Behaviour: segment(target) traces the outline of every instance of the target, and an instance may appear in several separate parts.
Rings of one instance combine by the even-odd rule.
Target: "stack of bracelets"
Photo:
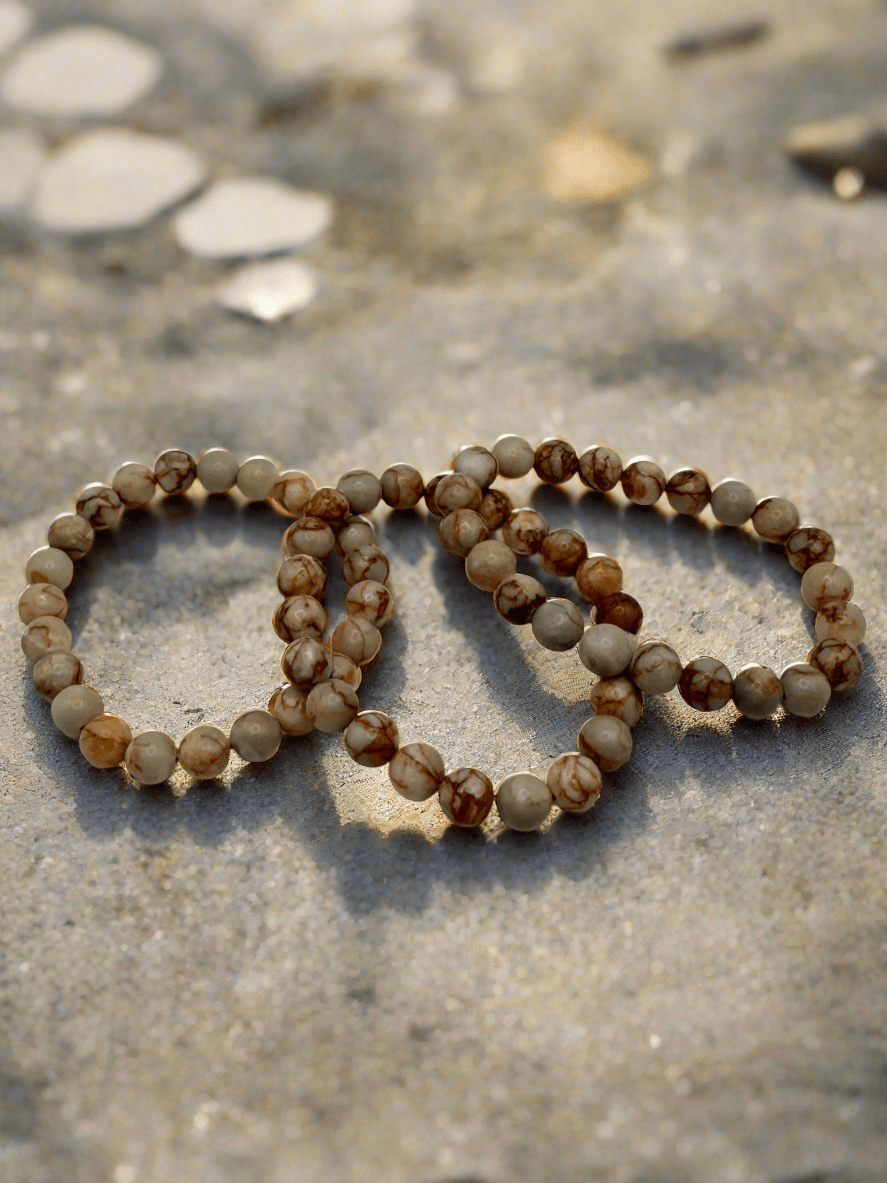
[[[523,438],[506,434],[491,447],[463,446],[447,469],[427,483],[411,464],[393,464],[379,478],[366,470],[351,470],[333,487],[317,488],[305,472],[282,471],[264,456],[240,463],[226,448],[211,448],[198,461],[182,450],[165,451],[152,468],[130,461],[107,484],[89,484],[76,499],[75,512],[59,515],[49,526],[48,544],[29,555],[18,613],[26,626],[21,641],[37,692],[50,703],[53,722],[98,769],[122,766],[139,785],[160,785],[180,766],[198,781],[221,775],[232,750],[249,763],[273,758],[285,736],[342,732],[346,751],[360,766],[387,766],[393,788],[416,803],[437,795],[446,818],[457,827],[477,827],[495,806],[505,826],[523,832],[542,826],[554,804],[567,813],[584,813],[599,800],[603,774],[627,763],[646,694],[664,694],[676,687],[687,705],[702,713],[720,710],[730,702],[750,720],[771,717],[778,709],[805,718],[819,715],[834,692],[847,691],[860,677],[864,616],[851,600],[853,580],[834,560],[834,540],[818,527],[800,526],[796,506],[781,497],[757,498],[747,484],[729,477],[712,488],[703,471],[683,467],[668,477],[648,455],[623,463],[613,448],[597,444],[580,455],[561,439],[545,439],[535,449]],[[123,718],[105,711],[103,697],[84,680],[65,620],[75,561],[89,553],[96,531],[115,528],[125,510],[146,507],[157,494],[183,495],[197,480],[209,494],[238,489],[249,501],[267,500],[288,519],[277,583],[282,599],[273,615],[272,627],[285,646],[280,665],[287,682],[274,692],[267,707],[240,714],[227,733],[210,724],[192,728],[178,743],[158,729],[133,733]],[[554,758],[544,779],[526,771],[511,772],[495,786],[486,773],[470,766],[448,771],[440,753],[424,741],[401,744],[395,720],[379,710],[361,710],[358,696],[363,670],[381,651],[382,629],[394,611],[387,556],[377,545],[369,515],[382,500],[393,509],[411,509],[423,501],[439,522],[439,538],[446,552],[464,559],[469,583],[492,595],[496,612],[512,625],[530,625],[539,644],[552,651],[577,650],[580,662],[599,678],[589,692],[592,714],[579,731],[576,750]],[[733,676],[719,658],[699,655],[685,664],[663,639],[636,640],[644,616],[639,602],[622,590],[623,570],[614,558],[589,551],[583,537],[572,529],[549,530],[540,512],[517,507],[493,481],[525,477],[532,469],[545,484],[562,485],[576,475],[588,489],[606,493],[619,485],[631,503],[651,506],[664,495],[677,514],[697,515],[708,505],[718,523],[736,528],[749,521],[762,540],[783,544],[789,564],[800,574],[801,599],[815,614],[815,643],[804,662],[791,663],[778,675],[766,666],[748,663]],[[573,577],[580,596],[591,605],[590,626],[572,600],[549,597],[539,580],[516,571],[517,557],[534,555],[552,575]],[[323,640],[329,620],[321,599],[328,583],[326,561],[336,551],[348,585],[344,617]]]

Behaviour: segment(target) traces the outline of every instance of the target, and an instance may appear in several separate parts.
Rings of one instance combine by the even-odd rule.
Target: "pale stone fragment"
[[[220,181],[177,215],[174,224],[175,235],[180,246],[189,253],[198,257],[215,259],[261,257],[295,249],[317,238],[331,223],[334,211],[332,200],[326,195],[296,189],[285,183],[269,177],[248,177]]]
[[[278,259],[247,265],[226,280],[217,290],[217,301],[226,309],[266,323],[275,323],[309,306],[317,296],[318,284],[314,270],[306,264],[288,259]]]
[[[604,203],[620,200],[648,181],[651,171],[649,163],[635,151],[616,137],[581,123],[575,123],[556,136],[548,145],[543,174],[544,187],[552,200],[559,203]]]

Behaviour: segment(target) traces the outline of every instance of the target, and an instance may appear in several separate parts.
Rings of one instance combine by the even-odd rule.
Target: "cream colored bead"
[[[280,723],[283,732],[288,735],[304,735],[310,733],[314,726],[306,711],[307,695],[306,690],[290,684],[276,689],[269,700],[268,709]]]
[[[230,747],[244,760],[251,763],[263,762],[272,758],[280,748],[283,732],[280,724],[274,715],[265,710],[255,709],[243,713],[232,724],[229,735]]]
[[[419,802],[427,800],[438,791],[445,775],[445,766],[442,757],[434,747],[424,742],[415,742],[401,746],[390,761],[388,767],[389,777],[394,788],[400,795],[409,800]]]
[[[771,668],[751,663],[739,668],[733,680],[733,699],[736,707],[746,717],[752,719],[761,719],[771,716],[783,703],[783,691],[781,681]]]
[[[197,780],[213,779],[221,775],[228,763],[230,756],[230,745],[224,732],[215,726],[203,724],[191,729],[182,739],[178,749],[178,759],[183,768]]]
[[[469,552],[466,558],[465,571],[470,583],[481,590],[490,593],[494,592],[501,582],[516,572],[517,555],[501,540],[486,540],[476,544]]]
[[[830,637],[846,641],[857,647],[865,637],[866,623],[864,615],[856,604],[839,600],[832,600],[824,605],[815,618],[814,629],[816,639],[820,641]]]
[[[633,748],[633,739],[630,727],[621,718],[611,714],[595,714],[584,723],[577,737],[577,747],[582,754],[596,763],[602,771],[614,771],[627,763],[631,756]]]
[[[281,473],[272,490],[271,497],[275,505],[286,514],[292,517],[298,517],[303,516],[305,508],[315,490],[314,482],[309,475],[299,470],[287,470]]]
[[[226,494],[236,485],[240,466],[237,457],[227,449],[220,447],[206,450],[201,456],[196,469],[196,478],[209,494]]]
[[[118,523],[123,512],[123,504],[117,493],[109,486],[99,483],[93,483],[82,489],[76,500],[76,512],[88,521],[94,531],[112,528]]]
[[[165,783],[174,772],[178,761],[176,744],[172,737],[163,731],[151,729],[142,731],[135,735],[126,750],[123,762],[127,773],[139,784],[150,786]]]
[[[414,507],[421,500],[424,493],[424,481],[419,471],[409,464],[397,463],[385,470],[380,479],[383,498],[386,504],[396,509],[406,509]]]
[[[435,502],[438,513],[445,516],[459,509],[478,510],[483,497],[483,489],[471,476],[458,472],[454,472],[442,477],[435,490]]]
[[[528,474],[534,466],[535,458],[535,450],[528,441],[519,436],[506,434],[499,436],[493,445],[491,451],[497,462],[500,476],[509,479],[517,479]]]
[[[328,614],[322,604],[313,596],[299,595],[287,597],[279,604],[272,617],[272,626],[276,635],[285,642],[294,641],[297,637],[309,636],[321,639],[328,623]]]
[[[366,665],[376,657],[382,646],[382,635],[374,625],[361,617],[348,617],[336,626],[329,638],[329,645],[332,650],[343,654],[360,666]]]
[[[711,502],[711,488],[706,474],[693,468],[683,467],[671,474],[666,485],[666,495],[673,510],[679,514],[695,515],[699,513]]]
[[[615,488],[621,478],[623,468],[620,455],[611,447],[604,445],[595,445],[585,451],[579,458],[579,478],[588,488],[600,492],[607,492]]]
[[[808,568],[801,580],[801,598],[808,607],[815,611],[820,611],[829,603],[835,601],[847,602],[851,599],[853,592],[853,579],[843,567],[830,562],[821,562]]]
[[[586,812],[595,805],[600,796],[602,784],[601,769],[593,760],[577,752],[564,753],[551,762],[546,778],[546,784],[557,806],[563,811],[578,814]]]
[[[85,518],[78,514],[66,513],[55,517],[48,528],[47,542],[49,546],[64,551],[73,561],[82,558],[92,549],[95,535],[93,528]]]
[[[632,503],[645,506],[654,504],[661,498],[667,483],[664,471],[650,456],[642,455],[630,459],[624,467],[621,479],[622,490]]]
[[[635,726],[641,717],[644,709],[642,694],[630,679],[624,676],[619,676],[612,678],[602,679],[593,686],[590,695],[590,703],[593,711],[599,715],[611,715],[621,720],[629,727]]]
[[[554,803],[552,793],[547,784],[538,777],[528,772],[517,772],[506,777],[498,784],[495,794],[495,800],[499,816],[502,822],[511,829],[520,832],[528,832],[536,829],[546,820]]]
[[[485,491],[477,511],[485,522],[489,530],[492,531],[501,527],[513,511],[513,504],[510,497],[500,489],[489,489]]]
[[[624,592],[616,592],[597,601],[592,612],[592,622],[599,624],[613,624],[627,632],[637,635],[643,621],[643,612],[639,603],[635,598]]]
[[[21,635],[21,647],[27,659],[33,664],[53,650],[70,650],[72,643],[72,635],[65,622],[55,616],[37,617],[27,625]]]
[[[171,449],[162,453],[155,462],[154,473],[159,488],[168,495],[184,494],[192,485],[197,475],[197,464],[193,457],[186,451],[179,449]]]
[[[45,546],[32,551],[26,562],[25,571],[26,580],[32,584],[50,584],[63,591],[72,583],[74,568],[71,558],[63,551],[53,547]]]
[[[788,665],[780,675],[784,693],[783,705],[786,712],[800,717],[809,718],[816,716],[826,707],[831,696],[831,688],[825,674],[816,666],[802,661]]]
[[[469,445],[461,448],[454,459],[453,471],[470,476],[483,489],[487,489],[497,477],[499,469],[498,462],[492,452],[479,445]]]
[[[568,482],[578,471],[578,457],[574,448],[566,441],[556,438],[546,438],[539,443],[534,453],[534,469],[540,480],[548,484],[559,485]]]
[[[333,734],[343,732],[356,716],[359,710],[359,699],[353,688],[346,681],[331,679],[314,686],[309,693],[306,702],[306,711],[315,728],[325,733]]]
[[[449,513],[440,523],[438,529],[439,538],[445,550],[453,556],[464,558],[478,543],[488,540],[490,531],[481,515],[472,509],[462,508]]]
[[[51,717],[56,727],[69,738],[77,739],[83,726],[91,719],[102,714],[104,710],[103,699],[94,688],[86,684],[75,684],[61,690],[51,702]]]
[[[528,507],[521,507],[511,513],[502,527],[504,542],[518,555],[527,556],[538,552],[548,532],[548,527],[543,515]]]
[[[306,516],[318,517],[329,524],[334,531],[338,531],[352,514],[348,500],[342,492],[335,488],[324,486],[319,488],[312,494],[305,511]]]
[[[345,473],[337,484],[337,489],[348,499],[351,515],[359,515],[371,512],[380,502],[382,495],[381,480],[368,470],[354,469]]]
[[[149,504],[156,491],[156,479],[152,470],[143,464],[130,461],[120,466],[112,479],[111,486],[118,496],[126,509],[142,508]]]
[[[543,540],[538,553],[543,568],[551,574],[563,577],[572,576],[588,556],[587,545],[581,535],[574,530],[562,528],[549,532]]]
[[[533,577],[517,573],[502,581],[494,592],[494,603],[497,613],[510,623],[519,625],[530,624],[536,612],[547,599],[547,594],[542,584]]]
[[[389,589],[383,584],[373,580],[365,580],[351,586],[346,596],[345,607],[348,617],[362,617],[378,628],[380,628],[389,621],[394,610],[394,599]]]
[[[607,597],[622,590],[624,575],[619,563],[611,557],[600,553],[593,553],[579,565],[574,576],[578,590],[584,599],[595,604]]]
[[[18,611],[20,619],[25,625],[42,616],[55,616],[62,620],[66,618],[68,610],[68,601],[62,590],[53,584],[41,582],[30,584],[21,594],[18,601]]]
[[[345,730],[344,741],[346,749],[353,760],[362,766],[379,767],[390,761],[398,749],[399,743],[399,733],[395,722],[386,714],[380,711],[368,710],[359,713]]]
[[[374,545],[364,545],[348,550],[344,557],[343,564],[343,574],[345,581],[350,587],[359,582],[369,579],[382,583],[387,581],[390,570],[388,559],[382,550]]]
[[[816,527],[801,527],[791,533],[785,542],[786,555],[792,568],[801,574],[816,563],[833,561],[835,556],[835,546],[832,537],[825,531]]]
[[[581,612],[570,600],[556,598],[546,600],[532,616],[531,625],[536,641],[546,649],[557,652],[563,652],[576,646],[583,634],[584,622]]]
[[[828,638],[813,646],[807,656],[807,661],[822,671],[828,679],[832,692],[842,692],[851,688],[858,680],[862,671],[862,661],[856,647],[840,639]]]
[[[82,754],[89,764],[97,768],[106,769],[119,766],[123,761],[132,738],[131,728],[125,720],[114,714],[100,714],[85,723],[79,734],[79,746]]]
[[[716,520],[727,526],[740,526],[750,519],[757,503],[757,496],[746,483],[737,479],[728,477],[717,483],[712,489],[711,508]]]
[[[68,650],[52,650],[36,661],[32,670],[32,681],[36,690],[45,700],[52,702],[60,691],[70,686],[78,684],[82,681],[82,666],[80,660]]]
[[[375,530],[371,522],[365,517],[352,515],[348,517],[336,534],[335,552],[342,558],[350,551],[365,546],[373,546],[375,542]]]
[[[344,681],[356,691],[360,686],[362,679],[362,672],[359,666],[343,653],[332,653],[332,665],[331,678]]]
[[[661,640],[651,639],[638,646],[631,660],[629,675],[643,693],[656,694],[666,694],[679,684],[683,668],[680,658],[673,648]]]
[[[626,670],[634,655],[636,646],[634,636],[615,625],[605,623],[594,625],[584,631],[578,644],[578,654],[581,662],[588,669],[604,678],[614,677]]]
[[[305,595],[319,598],[326,590],[328,579],[328,572],[323,563],[313,555],[295,555],[284,560],[278,571],[277,586],[283,596]]]
[[[486,774],[476,768],[462,767],[447,773],[440,783],[438,791],[439,803],[445,815],[451,823],[459,827],[472,828],[481,825],[491,810],[495,796],[492,782]]]
[[[281,669],[285,677],[295,685],[305,686],[329,679],[332,671],[332,654],[329,648],[313,637],[309,636],[301,636],[290,643],[285,649],[281,659]]]
[[[335,534],[328,523],[317,517],[305,516],[295,520],[287,529],[284,536],[284,547],[286,555],[307,554],[322,559],[327,557],[335,548]]]
[[[700,656],[691,660],[684,668],[678,685],[681,696],[688,705],[702,712],[709,712],[723,709],[732,698],[733,688],[732,678],[727,667],[715,657]]]
[[[788,500],[778,497],[768,497],[759,501],[752,514],[752,524],[759,536],[768,541],[784,543],[793,532],[798,528],[800,519],[797,508]]]
[[[253,456],[244,461],[240,466],[237,477],[237,487],[240,492],[251,501],[261,501],[269,498],[280,476],[277,465],[266,456]]]

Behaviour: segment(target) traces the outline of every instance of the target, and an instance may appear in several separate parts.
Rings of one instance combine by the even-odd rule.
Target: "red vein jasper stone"
[[[296,555],[288,558],[282,563],[278,571],[277,582],[278,589],[284,597],[303,595],[319,598],[327,588],[328,576],[326,566],[313,555]]]
[[[600,553],[593,553],[578,566],[574,576],[578,590],[584,599],[594,604],[622,589],[624,576],[621,566],[614,558]]]
[[[624,676],[602,679],[592,688],[590,695],[590,704],[596,715],[611,715],[621,720],[629,727],[635,726],[642,716],[644,707],[642,694],[629,678]]]
[[[513,511],[513,504],[510,497],[503,491],[498,489],[488,489],[484,494],[477,511],[484,520],[490,531],[500,528]]]
[[[406,509],[414,507],[422,499],[425,487],[422,476],[415,467],[404,463],[396,463],[385,470],[380,479],[383,500],[391,507],[397,509]]]
[[[594,624],[612,624],[631,634],[637,634],[643,622],[643,612],[641,606],[635,598],[624,592],[616,592],[599,600],[594,607],[593,616]]]
[[[585,451],[579,459],[579,477],[583,484],[596,492],[608,492],[615,488],[621,479],[623,468],[620,455],[611,447],[604,445],[594,445]]]
[[[652,505],[660,499],[665,489],[667,482],[665,474],[659,465],[650,456],[638,456],[628,461],[624,468],[621,479],[622,488],[625,495],[632,503],[644,506]]]
[[[671,506],[677,513],[691,515],[699,514],[711,502],[711,488],[708,478],[702,471],[686,467],[677,470],[670,476],[666,485],[666,494]]]
[[[795,505],[786,499],[778,497],[766,497],[758,502],[751,516],[752,525],[761,538],[767,541],[784,543],[799,526],[799,514]]]
[[[583,537],[575,530],[560,528],[552,531],[545,536],[538,552],[543,568],[551,574],[563,577],[574,575],[579,566],[588,556],[587,546]]]
[[[116,767],[122,763],[132,739],[130,726],[119,716],[112,714],[102,714],[88,721],[81,730],[79,736],[79,747],[85,759],[95,767],[104,769]]]
[[[344,741],[346,749],[353,760],[360,765],[368,767],[379,767],[389,762],[398,750],[399,742],[399,732],[394,720],[383,712],[372,710],[360,711],[345,730]]]
[[[400,795],[409,800],[420,802],[428,799],[438,792],[445,775],[445,765],[439,753],[432,745],[422,742],[414,742],[401,746],[391,760],[388,767],[389,777],[393,786]]]
[[[817,643],[808,653],[807,661],[822,671],[827,678],[833,692],[842,692],[852,687],[858,680],[862,671],[862,661],[857,649],[852,645],[839,639],[828,638]]]
[[[76,503],[76,512],[82,517],[86,519],[94,531],[111,528],[117,524],[123,512],[123,505],[119,496],[113,488],[100,483],[95,483],[86,486],[79,494]]]
[[[444,813],[450,822],[459,827],[471,828],[481,825],[488,815],[492,807],[494,799],[494,790],[492,782],[486,774],[476,768],[462,767],[449,772],[442,780],[439,790],[439,802]]]
[[[182,767],[196,779],[203,780],[216,778],[224,771],[228,763],[231,749],[228,738],[223,731],[213,725],[199,725],[185,734],[178,748],[178,760]]]
[[[803,526],[793,532],[785,542],[785,549],[788,560],[793,569],[802,574],[810,567],[819,562],[832,562],[835,556],[835,546],[832,537],[825,531],[816,527]]]
[[[734,704],[740,712],[748,718],[757,720],[769,717],[782,705],[784,695],[781,681],[774,670],[754,663],[741,667],[735,675],[733,689]]]
[[[197,464],[193,457],[184,450],[172,449],[162,453],[155,462],[154,473],[159,488],[168,495],[185,493],[190,488],[197,476]]]
[[[685,702],[693,708],[702,712],[709,712],[723,709],[731,699],[733,692],[732,678],[726,666],[714,657],[700,656],[693,659],[685,666],[678,685],[679,691]]]
[[[492,452],[480,445],[468,445],[461,448],[454,459],[453,466],[454,471],[463,473],[471,477],[484,489],[488,488],[497,477],[499,470],[498,462]]]
[[[517,573],[502,581],[494,592],[494,603],[497,613],[510,623],[520,625],[531,623],[535,613],[548,598],[545,589],[539,581],[530,576]]]
[[[538,828],[547,818],[553,804],[553,796],[547,784],[534,774],[527,772],[518,772],[505,777],[497,786],[495,798],[500,820],[511,829],[520,832],[529,832]]]
[[[545,438],[537,447],[535,451],[534,468],[540,479],[548,484],[559,485],[565,483],[575,476],[579,467],[579,461],[575,449],[566,441],[556,438]]]
[[[506,520],[503,526],[503,540],[516,554],[526,556],[539,552],[548,531],[547,524],[543,516],[529,507],[522,507],[513,511]]]
[[[346,583],[351,586],[368,579],[383,583],[387,581],[390,571],[390,566],[386,555],[381,549],[374,545],[362,545],[349,550],[345,555],[343,563],[343,575]]]
[[[483,497],[483,491],[480,485],[468,474],[453,472],[443,476],[436,487],[434,498],[438,513],[446,515],[460,509],[478,510]]]
[[[87,520],[79,514],[66,513],[57,516],[50,524],[47,537],[48,544],[65,552],[73,561],[82,558],[92,549],[95,535],[93,528]]]
[[[601,770],[595,762],[586,756],[577,752],[563,754],[551,762],[546,779],[546,784],[555,802],[562,811],[579,814],[586,812],[595,805],[600,796],[602,784]]]

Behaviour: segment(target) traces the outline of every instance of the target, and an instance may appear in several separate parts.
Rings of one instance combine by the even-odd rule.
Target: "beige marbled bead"
[[[303,516],[306,507],[315,489],[314,482],[309,475],[299,470],[287,470],[281,473],[271,492],[271,499],[277,508],[290,517],[298,517]]]
[[[451,555],[462,558],[466,557],[474,546],[488,539],[490,532],[486,523],[479,513],[472,509],[462,508],[449,513],[439,523],[438,532],[442,547]]]
[[[288,735],[304,735],[312,732],[314,725],[306,711],[307,694],[303,688],[289,684],[276,689],[269,700],[268,709],[279,722],[283,732]]]
[[[18,614],[22,623],[27,624],[39,617],[54,616],[62,620],[66,618],[68,610],[68,601],[62,590],[51,583],[40,582],[29,584],[21,594],[18,601]]]
[[[866,623],[864,615],[857,605],[848,601],[832,600],[824,605],[815,618],[814,631],[817,640],[823,640],[830,637],[846,641],[851,645],[858,646],[865,637]]]
[[[349,504],[351,515],[359,515],[371,512],[379,503],[382,497],[381,480],[374,474],[364,469],[352,469],[345,473],[337,483],[337,488],[346,498]]]
[[[209,494],[227,494],[236,485],[240,466],[238,458],[228,449],[216,446],[203,452],[196,466],[196,478]]]
[[[335,531],[341,528],[351,514],[351,510],[347,497],[337,489],[327,486],[322,486],[312,494],[305,511],[306,516],[318,517],[327,522]]]
[[[343,575],[346,583],[350,586],[367,579],[374,580],[381,583],[385,583],[389,577],[390,569],[388,558],[382,550],[374,545],[362,545],[351,549],[345,554],[343,562]]]
[[[63,591],[71,584],[74,573],[73,560],[63,551],[54,547],[45,546],[36,549],[29,555],[25,567],[25,577],[30,584],[50,584]]]
[[[625,464],[621,478],[621,485],[626,497],[633,503],[644,506],[652,505],[660,499],[665,490],[667,480],[664,472],[651,456],[642,455],[633,458]]]
[[[359,710],[359,699],[353,688],[344,680],[330,679],[314,686],[309,693],[306,702],[306,711],[316,729],[325,733],[332,734],[343,732],[356,716]]]
[[[53,650],[46,653],[35,662],[32,671],[32,682],[38,694],[50,703],[62,689],[82,682],[82,665],[79,659],[69,650]]]
[[[643,621],[643,612],[640,605],[636,599],[628,594],[620,591],[601,598],[595,603],[592,614],[593,620],[597,624],[608,623],[613,624],[629,633],[638,634]]]
[[[332,665],[331,678],[344,681],[356,691],[360,686],[362,679],[362,672],[359,666],[343,653],[332,653]]]
[[[577,752],[570,752],[561,755],[554,759],[549,767],[546,779],[546,785],[555,803],[562,811],[578,814],[585,813],[593,807],[599,799],[602,785],[601,769],[593,760]]]
[[[563,577],[572,576],[588,556],[587,546],[581,534],[571,529],[560,528],[547,533],[538,552],[542,567],[551,574]]]
[[[228,738],[222,730],[212,725],[202,724],[188,731],[180,742],[177,755],[179,762],[186,771],[197,780],[213,779],[221,775],[229,761],[231,749]]]
[[[517,772],[505,777],[498,785],[495,792],[495,801],[500,820],[510,829],[520,832],[528,832],[538,829],[547,818],[555,801],[547,784],[538,777],[528,772]]]
[[[372,710],[360,711],[346,728],[344,734],[344,741],[346,749],[353,760],[360,765],[368,767],[379,767],[390,761],[398,750],[399,742],[399,732],[394,720],[383,712]]]
[[[126,750],[123,762],[125,770],[139,784],[150,786],[161,784],[168,780],[174,772],[178,761],[176,743],[170,735],[160,730],[151,729],[141,731],[134,736]]]
[[[711,487],[706,474],[699,470],[688,467],[682,467],[670,475],[666,484],[666,495],[671,506],[677,513],[689,515],[699,514],[711,502]]]
[[[813,646],[807,656],[807,662],[821,670],[828,679],[832,692],[842,692],[851,688],[858,680],[862,672],[862,661],[856,647],[840,639],[828,638]]]
[[[280,666],[285,677],[295,685],[304,686],[328,679],[332,671],[332,654],[329,648],[316,638],[309,636],[299,636],[287,646],[281,658]]]
[[[553,598],[540,605],[532,617],[531,625],[536,641],[546,649],[557,652],[565,652],[578,644],[583,635],[585,625],[581,612],[575,604],[568,600],[560,598]]]
[[[593,625],[584,631],[578,644],[578,653],[580,660],[585,667],[602,678],[614,677],[624,672],[635,654],[636,644],[634,636],[613,624],[604,623]]]
[[[825,531],[816,527],[800,527],[789,535],[785,543],[785,550],[789,563],[794,570],[802,574],[810,567],[819,562],[832,562],[835,556],[835,546],[832,537]]]
[[[156,478],[151,468],[138,462],[128,461],[119,467],[112,478],[111,485],[126,509],[134,509],[146,507],[153,498],[156,491]]]
[[[623,469],[621,457],[614,449],[605,445],[593,445],[580,456],[578,470],[580,479],[585,486],[597,492],[607,492],[613,489],[620,481]]]
[[[785,667],[780,676],[784,693],[783,707],[787,713],[805,718],[811,718],[819,714],[826,706],[831,696],[831,689],[827,676],[816,666],[803,662],[797,662]]]
[[[422,499],[425,489],[423,478],[417,469],[411,465],[403,463],[396,463],[385,470],[380,479],[383,500],[391,507],[397,509],[406,509],[414,507]]]
[[[831,601],[850,601],[854,587],[852,577],[843,567],[831,562],[821,562],[809,567],[802,577],[800,590],[803,602],[813,611],[820,611]]]
[[[87,684],[78,683],[60,690],[51,702],[51,716],[54,724],[68,738],[77,739],[83,726],[91,719],[102,714],[104,710],[104,704],[101,695],[92,687]]]
[[[486,489],[477,511],[487,524],[488,529],[492,531],[501,527],[513,511],[513,504],[511,498],[503,491],[499,489]]]
[[[37,617],[27,625],[21,635],[21,648],[29,662],[35,663],[52,650],[71,650],[72,636],[69,628],[59,617],[53,616]]]
[[[478,543],[470,550],[466,558],[465,571],[470,583],[481,590],[490,593],[494,592],[499,584],[516,572],[517,556],[503,541],[490,539]]]
[[[365,546],[372,546],[375,542],[375,530],[372,524],[367,518],[357,515],[350,515],[336,533],[335,551],[342,559],[350,551]]]
[[[490,450],[497,461],[500,476],[509,479],[517,479],[528,474],[534,466],[535,458],[535,449],[524,438],[514,435],[506,434],[498,437]]]
[[[262,501],[269,498],[280,476],[277,465],[266,456],[253,456],[245,460],[240,466],[237,476],[237,488],[245,497],[252,501]]]
[[[78,513],[66,513],[56,516],[50,524],[47,535],[48,546],[64,551],[73,561],[82,558],[92,549],[95,533],[89,522]]]
[[[620,591],[623,585],[624,573],[619,563],[612,557],[599,553],[593,553],[579,565],[574,576],[579,593],[586,600],[594,604]]]
[[[732,678],[728,669],[719,659],[706,656],[697,656],[685,666],[678,684],[679,692],[684,700],[691,707],[702,712],[709,712],[723,709],[732,698],[733,688]]]
[[[483,496],[483,489],[471,476],[457,472],[451,472],[441,479],[435,490],[435,503],[438,513],[445,516],[459,509],[477,510],[481,503]]]
[[[197,474],[197,464],[193,457],[186,451],[179,449],[170,449],[160,454],[155,462],[154,473],[159,488],[168,495],[183,494],[192,486]]]
[[[779,497],[765,497],[757,503],[751,517],[752,525],[759,536],[767,541],[784,543],[793,532],[798,528],[800,519],[798,510],[789,500]]]
[[[452,824],[465,828],[472,828],[481,825],[491,810],[495,796],[492,782],[488,776],[480,770],[472,767],[461,767],[447,773],[441,781],[438,790],[439,803],[444,814]]]
[[[539,478],[545,483],[558,485],[568,482],[578,471],[579,461],[574,447],[566,441],[552,437],[541,441],[535,450],[533,467]]]
[[[427,800],[438,792],[445,775],[445,764],[440,754],[432,745],[422,742],[415,742],[401,746],[390,760],[388,767],[388,772],[392,785],[400,795],[409,800],[419,802]]]
[[[369,621],[359,616],[347,617],[336,626],[329,638],[329,644],[332,651],[342,653],[360,666],[368,664],[378,655],[382,644],[382,636],[378,628]]]
[[[750,519],[757,504],[756,494],[746,483],[735,478],[723,478],[713,487],[710,504],[713,514],[719,523],[729,526],[740,526]]]
[[[622,720],[628,727],[634,727],[642,716],[644,708],[643,697],[640,691],[628,677],[621,675],[611,678],[602,679],[593,686],[590,695],[591,709],[598,715],[611,715]]]
[[[328,615],[323,605],[313,596],[299,595],[286,597],[277,607],[272,617],[272,626],[276,635],[285,642],[290,642],[301,636],[311,636],[321,639],[328,623]]]
[[[386,624],[390,619],[394,610],[394,599],[388,587],[374,580],[364,580],[350,587],[345,599],[345,609],[349,617],[362,617],[378,628]]]
[[[497,477],[499,470],[498,462],[491,451],[480,445],[468,445],[461,448],[454,459],[453,471],[470,476],[483,489],[487,489]]]
[[[628,674],[643,693],[656,694],[666,694],[678,685],[683,671],[683,666],[679,656],[671,646],[658,639],[650,639],[638,646],[631,660]]]
[[[229,734],[229,742],[231,749],[247,762],[254,763],[264,762],[272,758],[280,748],[283,733],[280,723],[268,710],[254,709],[243,713],[232,724]]]
[[[118,715],[106,713],[96,716],[85,723],[79,734],[79,745],[81,753],[89,764],[97,768],[106,769],[117,767],[123,762],[129,745],[133,739],[130,725]]]
[[[286,558],[278,570],[277,579],[277,586],[283,596],[305,595],[319,598],[326,590],[328,579],[328,573],[324,564],[314,556],[301,554]]]
[[[427,484],[423,495],[424,501],[430,513],[437,517],[441,517],[445,516],[443,511],[439,510],[436,503],[436,494],[437,488],[441,480],[450,475],[450,470],[436,473]]]
[[[538,552],[548,532],[548,527],[543,515],[528,507],[522,507],[513,511],[502,526],[504,542],[518,555],[527,556]]]
[[[740,667],[733,680],[733,700],[736,707],[745,717],[752,719],[761,719],[769,717],[783,704],[783,690],[781,681],[772,669],[753,663]]]
[[[501,582],[494,592],[494,605],[499,615],[512,624],[521,625],[531,623],[535,613],[547,599],[547,594],[542,584],[534,578],[520,573],[516,573]]]
[[[335,534],[328,523],[319,518],[311,516],[304,516],[293,521],[284,534],[283,544],[285,553],[289,556],[300,554],[308,554],[320,559],[328,557],[335,548]]]
[[[94,531],[112,528],[118,523],[123,512],[122,501],[114,489],[101,483],[93,483],[84,487],[77,497],[75,507],[77,514],[86,519]]]
[[[630,727],[618,716],[611,714],[595,714],[584,723],[577,737],[577,747],[582,754],[596,763],[602,771],[614,771],[627,763],[631,756],[633,748],[633,739]]]

